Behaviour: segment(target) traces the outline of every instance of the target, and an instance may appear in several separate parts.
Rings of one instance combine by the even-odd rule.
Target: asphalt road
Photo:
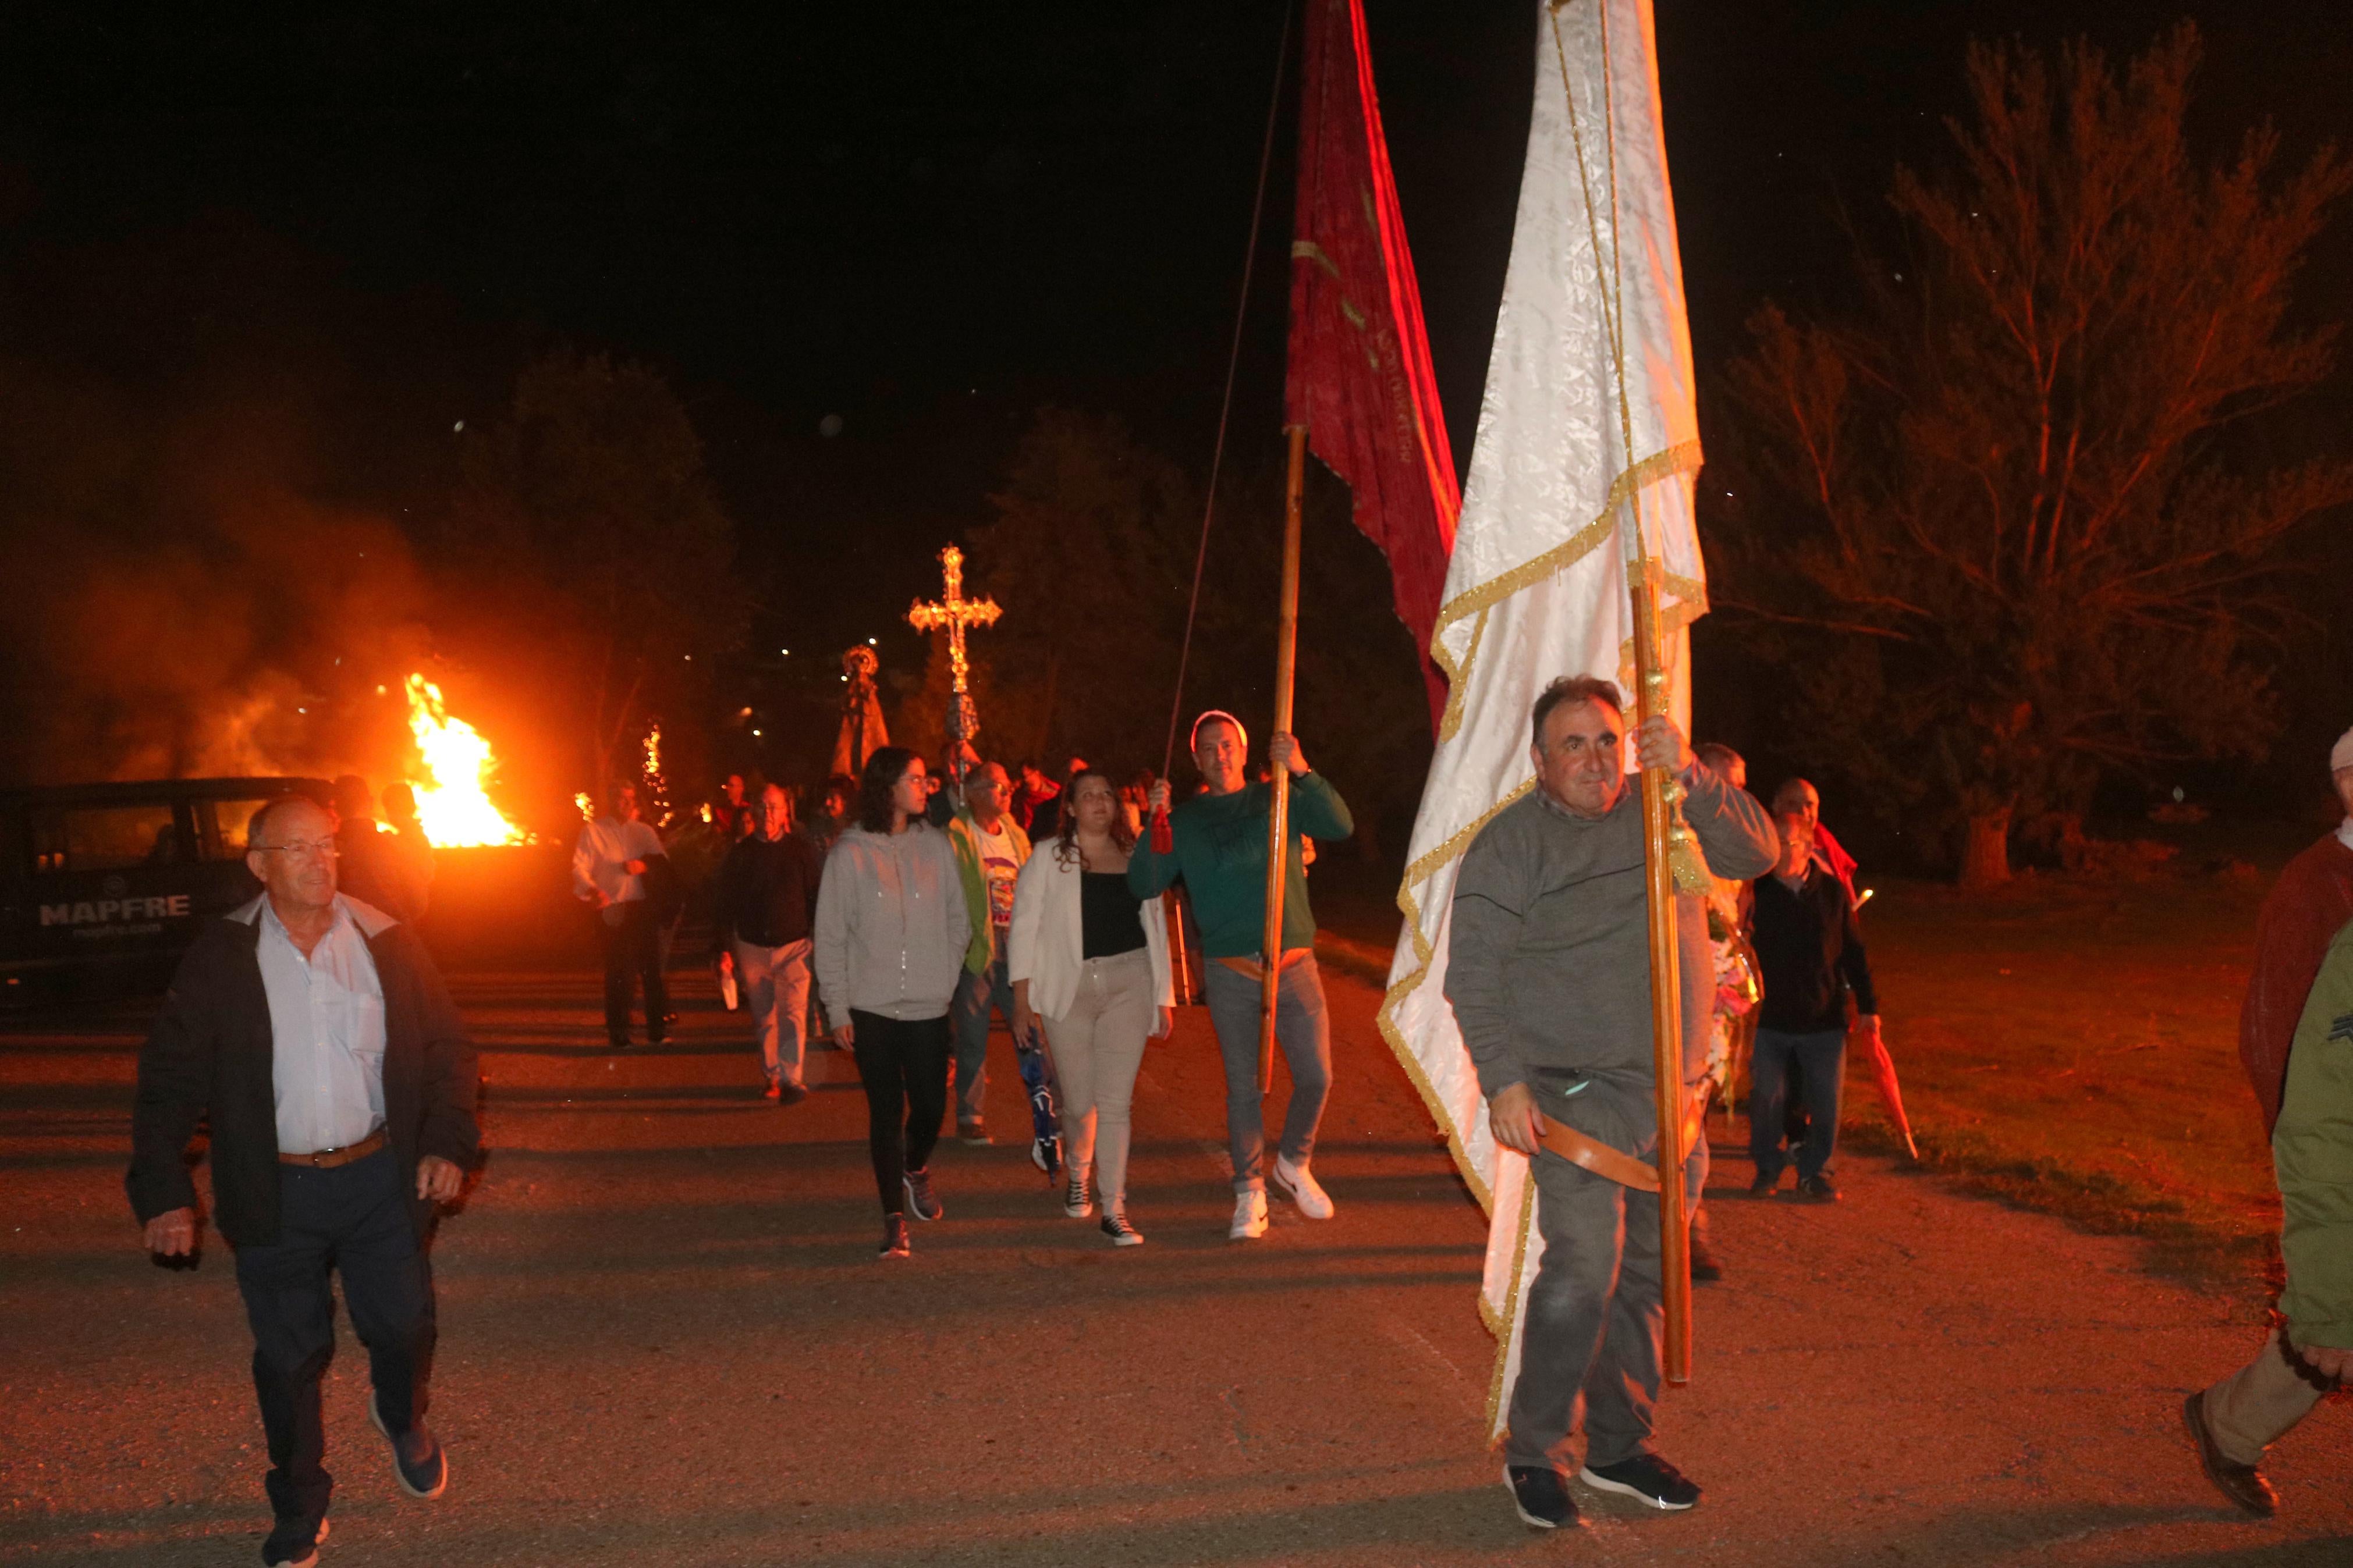
[[[1837,1208],[1746,1199],[1746,1160],[1724,1151],[1712,1203],[1729,1279],[1698,1291],[1694,1382],[1662,1403],[1660,1447],[1708,1489],[1698,1510],[1669,1517],[1580,1491],[1586,1529],[1543,1536],[1516,1521],[1482,1430],[1493,1349],[1474,1310],[1482,1225],[1372,1022],[1376,988],[1331,971],[1338,1080],[1316,1164],[1340,1211],[1318,1225],[1281,1205],[1262,1244],[1227,1243],[1220,1077],[1200,1011],[1146,1058],[1130,1207],[1148,1243],[1123,1251],[1061,1211],[1019,1142],[1027,1113],[998,1036],[988,1150],[944,1144],[934,1167],[947,1217],[917,1229],[913,1261],[882,1265],[853,1065],[839,1052],[813,1058],[817,1093],[788,1110],[764,1105],[741,1028],[691,979],[685,1023],[667,1048],[607,1054],[585,973],[466,976],[459,989],[486,1048],[488,1165],[435,1248],[443,1336],[432,1419],[452,1456],[449,1493],[429,1505],[400,1497],[365,1415],[365,1359],[346,1335],[327,1392],[332,1467],[340,1478],[326,1564],[1400,1564],[1564,1561],[1619,1564],[2353,1563],[2353,1412],[2325,1406],[2273,1457],[2283,1518],[2246,1523],[2211,1493],[2179,1431],[2179,1397],[2250,1353],[2259,1331],[2249,1302],[2204,1299],[2147,1276],[2131,1242],[2087,1237],[1851,1156]],[[167,1565],[252,1563],[268,1520],[243,1321],[222,1248],[191,1273],[153,1268],[139,1252],[120,1183],[139,1007],[0,1019],[0,1562]]]

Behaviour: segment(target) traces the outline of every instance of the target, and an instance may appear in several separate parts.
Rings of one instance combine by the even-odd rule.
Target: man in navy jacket
[[[256,1345],[253,1370],[272,1467],[266,1482],[277,1521],[262,1550],[265,1564],[314,1563],[332,1485],[323,1461],[320,1384],[333,1350],[330,1268],[343,1274],[344,1305],[371,1357],[371,1418],[391,1446],[396,1480],[412,1497],[437,1498],[447,1484],[447,1459],[422,1420],[435,1324],[427,1245],[437,1205],[456,1198],[478,1149],[476,1054],[436,968],[411,930],[379,910],[337,892],[333,816],[309,799],[287,796],[257,811],[248,831],[248,865],[265,888],[260,898],[206,927],[183,962],[140,1058],[127,1187],[151,1253],[181,1258],[195,1250],[196,1198],[184,1152],[200,1121],[209,1118],[215,1219],[231,1247]]]

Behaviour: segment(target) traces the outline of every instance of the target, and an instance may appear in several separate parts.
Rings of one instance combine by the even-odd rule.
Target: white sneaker
[[[1229,1239],[1253,1239],[1261,1237],[1267,1232],[1269,1223],[1267,1204],[1263,1191],[1250,1190],[1238,1194],[1233,1216],[1229,1232]]]
[[[1306,1166],[1293,1166],[1279,1154],[1272,1167],[1272,1178],[1276,1185],[1284,1191],[1305,1217],[1316,1220],[1329,1219],[1335,1213],[1335,1205]]]

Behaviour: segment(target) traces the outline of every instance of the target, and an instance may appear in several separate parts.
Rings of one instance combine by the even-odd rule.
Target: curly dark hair
[[[1545,688],[1533,703],[1531,717],[1534,743],[1542,747],[1545,722],[1555,709],[1591,701],[1605,704],[1622,716],[1625,703],[1618,687],[1611,681],[1589,676],[1579,675],[1558,678]]]
[[[860,777],[857,810],[859,826],[869,832],[886,833],[892,831],[893,812],[891,793],[919,754],[905,747],[887,746],[877,749],[866,761]]]
[[[1067,868],[1075,864],[1083,868],[1083,858],[1076,842],[1078,812],[1076,797],[1081,784],[1089,778],[1100,779],[1113,794],[1115,806],[1109,832],[1114,843],[1124,851],[1132,851],[1136,839],[1127,822],[1124,810],[1117,809],[1118,791],[1105,770],[1089,766],[1071,776],[1066,786],[1060,825],[1054,847],[1058,865]]]

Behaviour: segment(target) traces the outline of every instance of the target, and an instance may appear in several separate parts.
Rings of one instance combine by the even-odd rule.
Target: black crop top
[[[1082,870],[1082,959],[1096,959],[1135,951],[1147,945],[1140,917],[1140,900],[1129,889],[1125,872],[1100,872]]]

